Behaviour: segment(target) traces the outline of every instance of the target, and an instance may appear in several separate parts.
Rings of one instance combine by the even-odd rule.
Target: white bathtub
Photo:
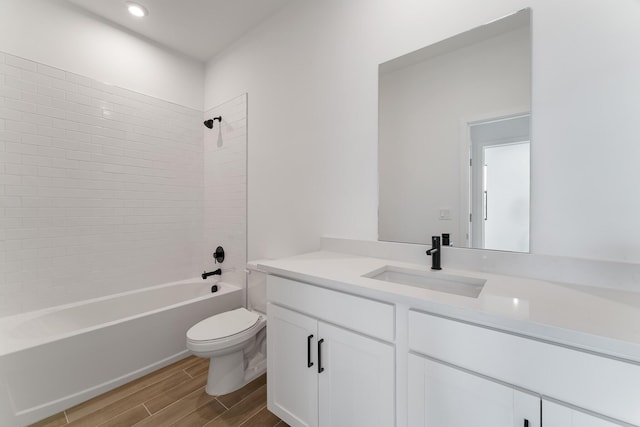
[[[211,294],[211,284],[200,279],[192,279],[57,307],[0,319],[0,426],[22,426],[44,418],[187,356],[185,335],[188,328],[206,317],[242,306],[243,292],[241,288],[225,283],[218,283],[219,291]]]

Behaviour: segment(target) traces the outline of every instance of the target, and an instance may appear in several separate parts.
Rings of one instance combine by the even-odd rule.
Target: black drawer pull
[[[313,366],[314,365],[312,361],[311,360],[311,342],[314,336],[313,334],[312,334],[308,336],[307,341],[307,363],[309,368]]]
[[[322,373],[324,371],[324,367],[322,367],[321,352],[321,346],[324,341],[324,339],[320,339],[318,342],[318,373]]]
[[[529,427],[529,420],[525,419],[524,422],[524,427]]]

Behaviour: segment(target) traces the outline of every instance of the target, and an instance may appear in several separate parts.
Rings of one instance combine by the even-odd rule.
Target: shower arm
[[[211,119],[207,120],[206,119],[203,123],[207,128],[212,129],[213,127],[214,122],[217,121],[221,123],[222,119],[222,116],[218,116]]]

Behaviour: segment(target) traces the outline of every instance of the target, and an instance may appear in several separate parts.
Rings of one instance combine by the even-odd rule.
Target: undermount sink
[[[440,292],[444,292],[468,297],[477,298],[482,290],[486,280],[481,278],[453,275],[445,273],[428,271],[423,271],[392,266],[388,265],[361,276],[373,279],[387,282],[417,287]]]

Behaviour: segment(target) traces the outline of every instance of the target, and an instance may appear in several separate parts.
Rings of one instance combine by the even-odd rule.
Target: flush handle
[[[312,334],[307,337],[307,360],[308,368],[312,367],[314,365],[312,361],[311,360],[311,342],[314,336],[313,334]]]
[[[324,367],[322,367],[322,363],[321,348],[322,344],[324,341],[324,339],[320,339],[318,342],[318,373],[322,373],[324,371]]]

